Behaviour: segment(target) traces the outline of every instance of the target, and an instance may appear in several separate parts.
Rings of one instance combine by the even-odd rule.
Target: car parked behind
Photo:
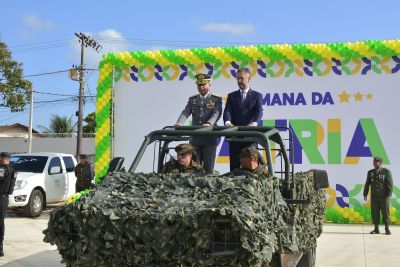
[[[9,208],[23,208],[24,214],[29,217],[36,217],[40,215],[46,204],[59,202],[65,200],[75,193],[75,189],[76,177],[74,173],[74,169],[77,163],[75,158],[72,154],[55,153],[39,152],[41,153],[18,154],[12,155],[11,160],[13,166],[17,173],[16,177],[16,181],[13,194],[9,196]]]

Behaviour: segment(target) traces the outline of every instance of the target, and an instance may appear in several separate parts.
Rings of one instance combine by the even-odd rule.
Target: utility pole
[[[29,125],[28,142],[28,153],[31,153],[32,151],[32,137],[33,119],[33,98],[34,88],[32,87],[30,91],[30,108],[29,121]]]
[[[79,68],[79,105],[77,114],[78,118],[78,127],[77,140],[76,155],[78,159],[81,154],[82,146],[83,119],[83,108],[84,102],[83,98],[84,94],[84,73],[85,69],[84,60],[84,56],[85,48],[89,46],[96,50],[98,53],[98,49],[102,47],[94,40],[90,37],[82,33],[74,33],[78,37],[81,44],[81,62]]]

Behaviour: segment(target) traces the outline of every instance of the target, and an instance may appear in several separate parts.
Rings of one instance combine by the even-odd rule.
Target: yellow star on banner
[[[354,97],[356,102],[358,101],[361,102],[364,95],[359,92],[358,92],[352,96]]]
[[[370,93],[369,92],[366,96],[367,100],[371,100],[373,97],[374,96]]]
[[[349,99],[351,95],[346,93],[346,91],[343,91],[342,93],[337,96],[340,98],[340,103],[347,102],[345,103],[349,103]]]

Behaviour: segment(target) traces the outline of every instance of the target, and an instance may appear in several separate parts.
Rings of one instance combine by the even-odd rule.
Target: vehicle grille
[[[206,249],[206,254],[214,256],[220,256],[231,255],[235,253],[240,247],[240,238],[239,231],[233,226],[232,222],[228,219],[223,217],[219,217],[214,219],[214,226],[210,244],[207,250]]]

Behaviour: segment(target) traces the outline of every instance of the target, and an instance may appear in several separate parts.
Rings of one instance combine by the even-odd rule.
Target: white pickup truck
[[[75,189],[76,177],[74,173],[74,169],[77,163],[75,158],[72,154],[55,153],[51,153],[39,152],[41,153],[19,154],[12,155],[11,161],[17,173],[15,186],[13,194],[9,196],[9,208],[14,209],[19,208],[23,208],[25,216],[36,217],[40,215],[46,204],[53,203],[65,200],[75,193]]]

